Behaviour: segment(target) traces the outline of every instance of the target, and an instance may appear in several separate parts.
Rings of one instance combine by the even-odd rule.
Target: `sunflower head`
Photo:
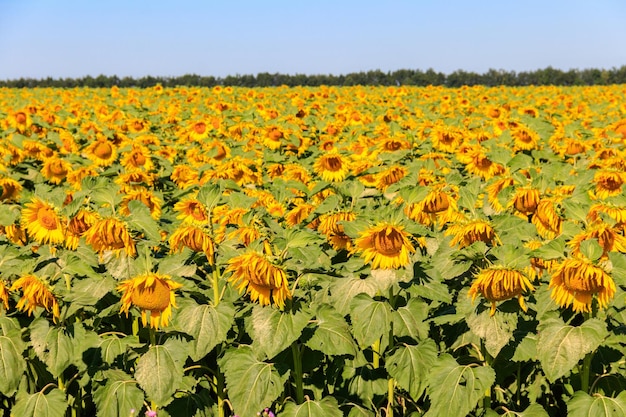
[[[76,250],[78,246],[80,237],[99,219],[99,215],[92,211],[81,209],[70,220],[67,227],[65,239],[65,247],[72,250]]]
[[[319,175],[324,181],[335,182],[343,181],[347,176],[350,171],[349,161],[339,153],[335,152],[324,154],[318,157],[313,166],[315,173]]]
[[[355,246],[353,250],[360,252],[366,263],[371,264],[372,269],[397,269],[405,266],[410,263],[410,255],[416,251],[409,239],[409,235],[402,226],[386,223],[382,223],[363,231],[355,241]]]
[[[473,302],[479,293],[486,299],[491,302],[491,310],[490,315],[494,316],[496,309],[496,303],[502,301],[517,297],[520,306],[525,312],[527,309],[523,299],[522,293],[528,290],[533,291],[534,288],[530,281],[524,273],[519,270],[495,267],[482,269],[477,275],[468,293]]]
[[[14,282],[10,289],[11,291],[22,290],[22,296],[17,305],[17,309],[21,311],[27,312],[29,316],[34,312],[35,308],[40,307],[52,313],[55,322],[59,318],[60,314],[59,306],[56,298],[46,283],[33,275],[25,275]]]
[[[172,307],[176,307],[174,291],[182,286],[182,285],[171,280],[169,276],[156,273],[147,273],[122,282],[117,289],[123,293],[121,299],[122,306],[119,312],[125,312],[127,316],[131,306],[136,306],[141,310],[142,325],[147,326],[147,313],[150,312],[150,327],[156,329],[167,326],[172,313]]]
[[[32,201],[26,204],[22,211],[21,222],[22,226],[34,240],[40,243],[49,244],[55,244],[62,243],[65,235],[64,224],[63,220],[58,214],[54,206],[34,196]]]
[[[273,304],[277,306],[282,310],[285,306],[285,299],[291,299],[286,273],[282,267],[273,264],[266,256],[259,252],[253,251],[231,258],[228,262],[227,272],[232,272],[229,282],[233,283],[240,292],[246,291],[252,301],[257,301],[262,305],[268,305]]]
[[[0,279],[0,304],[5,308],[3,309],[8,310],[9,306],[9,287],[7,287],[4,281]]]
[[[489,245],[493,245],[499,243],[499,240],[492,226],[487,221],[478,219],[457,223],[447,229],[445,234],[454,236],[450,243],[451,246],[459,245],[460,248],[464,248],[476,242],[481,241]]]
[[[539,203],[540,197],[540,193],[538,189],[531,188],[525,187],[521,187],[516,190],[512,203],[516,210],[525,215],[528,215],[534,213]]]
[[[21,184],[17,181],[13,179],[9,178],[0,178],[0,191],[1,189],[0,201],[14,201],[18,199],[19,195],[23,188]]]
[[[118,252],[123,249],[128,256],[136,256],[136,248],[135,243],[124,221],[111,217],[97,220],[83,235],[87,243],[92,246],[95,251],[102,254],[106,251],[111,251]]]
[[[174,253],[181,252],[185,247],[190,249],[195,252],[201,252],[205,254],[209,262],[213,265],[214,257],[214,250],[215,250],[213,241],[203,228],[193,224],[182,224],[173,232],[169,239],[171,251]]]
[[[101,167],[110,166],[117,158],[117,151],[115,145],[105,138],[102,137],[97,140],[93,142],[85,149],[87,157],[96,165]]]
[[[609,273],[599,266],[584,258],[568,258],[559,264],[552,273],[549,288],[552,288],[551,297],[561,307],[571,307],[574,312],[590,312],[592,307],[593,295],[597,296],[598,304],[600,308],[606,308],[614,296],[616,291],[615,283]]]

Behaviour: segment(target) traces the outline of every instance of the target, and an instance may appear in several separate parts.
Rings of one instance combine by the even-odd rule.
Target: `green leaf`
[[[352,407],[349,412],[348,417],[375,417],[375,414],[371,411],[367,409],[361,407],[355,404],[352,404]]]
[[[242,416],[254,416],[260,411],[272,404],[283,392],[284,385],[289,375],[288,370],[280,374],[274,364],[263,362],[258,360],[251,346],[244,345],[227,350],[223,357],[218,360],[218,365],[224,372],[229,398],[233,406],[235,414]]]
[[[312,317],[311,312],[299,311],[293,313],[288,311],[282,312],[272,307],[264,307],[256,304],[253,309],[251,317],[253,344],[252,345],[253,349],[258,349],[265,354],[269,360],[288,347],[299,338],[304,328]]]
[[[121,338],[116,335],[107,335],[102,337],[99,344],[102,361],[108,364],[113,364],[119,356],[126,352],[129,347],[139,343],[139,338],[136,336],[126,336]]]
[[[70,291],[64,298],[64,300],[71,303],[75,303],[81,306],[94,306],[99,301],[108,293],[114,291],[117,283],[114,279],[107,275],[100,275],[100,276],[93,278],[92,277],[74,281]]]
[[[149,399],[159,406],[163,406],[170,402],[175,391],[180,388],[183,375],[183,367],[187,354],[185,345],[177,339],[169,339],[162,345],[150,346],[149,350],[141,356],[137,362],[135,372],[135,378],[141,387],[146,393]]]
[[[372,297],[378,292],[379,285],[373,277],[369,276],[363,279],[356,276],[351,276],[344,278],[336,279],[331,285],[330,298],[334,307],[342,314],[348,314],[350,311],[350,303],[358,294],[366,294]]]
[[[114,371],[111,370],[103,372],[107,380],[105,385],[97,385],[93,393],[93,397],[96,407],[98,417],[127,417],[131,415],[131,410],[141,410],[144,400],[144,393],[137,385],[136,381],[122,371],[118,370]]]
[[[64,393],[59,389],[53,388],[46,394],[40,392],[30,395],[22,391],[18,392],[15,404],[11,412],[11,416],[28,417],[64,417],[68,404]]]
[[[316,401],[308,399],[303,403],[298,405],[291,401],[286,404],[283,410],[280,414],[281,417],[318,417],[322,416],[327,417],[340,417],[344,416],[339,407],[337,400],[333,397],[326,397],[319,401]]]
[[[351,301],[351,310],[350,314],[355,338],[361,347],[366,347],[372,345],[376,340],[380,339],[384,334],[386,337],[391,329],[391,310],[389,304],[383,301],[376,301],[366,294],[359,294]]]
[[[197,269],[197,266],[192,264],[186,264],[188,257],[185,253],[179,253],[181,254],[169,255],[161,260],[158,265],[158,273],[171,276],[190,277],[194,275]]]
[[[206,184],[200,188],[198,193],[197,200],[204,204],[209,212],[216,206],[218,205],[223,194],[222,188],[217,184]]]
[[[18,329],[14,329],[0,336],[0,393],[7,397],[12,397],[15,393],[18,387],[20,381],[26,368],[26,362],[22,354],[26,346],[21,337],[21,331]]]
[[[591,396],[586,393],[578,390],[567,403],[567,407],[568,417],[626,417],[626,391],[622,392],[615,398],[607,397],[597,394]]]
[[[538,330],[537,355],[547,379],[551,382],[555,382],[559,378],[569,373],[572,369],[584,356],[597,348],[608,334],[605,323],[598,319],[588,319],[580,326],[576,327],[564,324],[562,320],[554,318],[539,323]]]
[[[393,327],[394,335],[399,337],[406,336],[410,337],[417,341],[418,340],[428,338],[429,325],[426,321],[429,313],[429,306],[425,303],[415,298],[411,298],[408,302],[406,306],[401,307],[392,312]]]
[[[143,203],[137,200],[131,200],[128,204],[130,215],[125,219],[131,228],[144,232],[146,237],[151,243],[158,244],[161,239],[160,230],[158,224],[151,216],[149,208]]]
[[[225,302],[220,303],[217,307],[209,304],[198,305],[191,301],[180,308],[175,318],[175,323],[180,330],[194,337],[189,343],[189,355],[194,361],[198,361],[208,354],[218,344],[226,340],[228,331],[232,328],[234,321],[235,310],[232,304]]]
[[[580,250],[583,255],[587,258],[593,262],[598,260],[604,254],[604,249],[599,244],[597,239],[585,239],[580,244]]]
[[[399,386],[408,392],[413,400],[416,401],[421,397],[427,385],[426,380],[429,372],[437,359],[437,347],[431,339],[423,341],[416,346],[404,345],[400,346],[390,357],[385,359],[385,367],[390,376],[394,378]]]
[[[495,372],[492,368],[473,364],[467,365],[459,365],[453,357],[448,354],[442,354],[428,372],[426,392],[431,401],[431,405],[424,417],[446,416],[451,417],[465,417],[475,408],[480,400],[484,397],[485,393],[495,383]]]
[[[475,311],[466,317],[466,320],[470,330],[484,341],[486,350],[492,357],[496,357],[502,348],[512,339],[513,333],[517,326],[518,314],[514,313],[505,313],[498,311],[491,317],[490,312],[487,310],[477,314]]]
[[[559,237],[536,249],[531,252],[531,256],[547,260],[563,258],[565,255],[566,248],[565,238]]]
[[[30,326],[31,334],[31,343],[36,354],[47,366],[51,374],[55,377],[60,376],[63,372],[72,362],[75,352],[75,345],[76,341],[61,328],[54,327],[50,327],[48,321],[42,318],[38,318],[33,321]]]
[[[537,337],[534,333],[530,333],[525,336],[516,347],[514,354],[511,360],[518,362],[535,361],[537,360]]]
[[[309,328],[305,329],[303,333],[308,337],[305,342],[306,346],[313,350],[319,351],[329,356],[344,355],[356,355],[357,349],[354,341],[351,335],[349,327],[343,316],[332,307],[324,304],[319,306],[315,312],[314,329]]]
[[[288,229],[285,235],[286,243],[286,248],[299,248],[320,244],[323,240],[320,235],[311,231],[307,229]]]

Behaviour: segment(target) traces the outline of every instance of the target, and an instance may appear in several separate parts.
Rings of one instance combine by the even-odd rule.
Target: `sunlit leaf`
[[[391,328],[391,310],[388,303],[381,301],[377,301],[365,294],[359,294],[352,300],[351,305],[350,317],[352,322],[354,335],[360,346],[365,347],[372,345],[377,340],[383,336],[387,336]]]
[[[189,343],[189,355],[194,361],[198,361],[209,353],[217,344],[226,340],[227,334],[233,325],[235,310],[232,305],[226,302],[222,302],[216,307],[210,304],[197,305],[191,301],[180,307],[176,315],[175,324],[181,331],[194,337]]]
[[[66,399],[64,392],[57,388],[53,388],[44,393],[40,392],[30,395],[22,391],[18,392],[15,404],[11,411],[11,416],[30,417],[65,417],[65,411],[69,405]]]
[[[328,417],[342,417],[343,414],[339,408],[339,405],[337,401],[334,397],[326,397],[318,401],[307,399],[303,404],[296,404],[292,402],[288,402],[280,414],[281,416],[290,417],[317,417],[321,416]]]
[[[399,346],[395,352],[385,360],[385,367],[391,376],[396,380],[398,385],[409,393],[412,399],[416,400],[421,397],[427,385],[427,377],[437,358],[437,348],[435,344],[432,340],[426,340],[415,346],[409,345]]]
[[[320,305],[315,312],[314,327],[305,329],[303,333],[306,335],[305,340],[305,344],[311,349],[319,351],[331,356],[340,355],[355,355],[357,350],[356,344],[350,332],[350,329],[343,316],[329,305]]]
[[[312,317],[310,312],[299,310],[295,312],[285,311],[280,311],[274,308],[257,305],[253,309],[251,318],[253,342],[252,347],[265,353],[269,360],[288,347],[299,338],[304,328]]]
[[[568,417],[626,417],[626,391],[622,392],[615,398],[607,397],[597,394],[591,396],[586,393],[578,390],[567,403],[567,413]]]

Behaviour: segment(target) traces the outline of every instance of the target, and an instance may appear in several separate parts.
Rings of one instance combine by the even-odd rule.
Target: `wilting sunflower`
[[[80,237],[99,219],[99,215],[92,211],[81,209],[70,220],[67,227],[65,239],[65,247],[71,250],[76,250],[78,246]]]
[[[626,237],[623,236],[617,228],[601,222],[590,225],[584,232],[581,232],[572,237],[568,242],[568,246],[572,247],[572,255],[576,257],[581,255],[580,248],[582,242],[589,239],[596,239],[603,251],[602,257],[606,257],[608,252],[615,251],[623,253],[626,253]]]
[[[535,212],[539,204],[540,198],[540,192],[538,189],[527,187],[520,187],[516,189],[515,194],[512,199],[511,204],[516,210],[525,215],[529,215]]]
[[[123,249],[128,256],[136,256],[136,248],[135,243],[124,221],[111,217],[97,220],[83,235],[87,243],[97,252],[102,254],[106,251],[119,251]]]
[[[287,278],[285,270],[279,266],[271,263],[269,259],[261,253],[255,251],[242,254],[233,258],[228,261],[229,265],[226,271],[232,273],[229,282],[235,284],[240,293],[245,290],[252,301],[257,301],[262,305],[269,305],[273,303],[281,309],[285,308],[285,299],[291,299],[291,294],[289,290]]]
[[[122,165],[127,171],[137,170],[137,169],[149,172],[154,168],[154,165],[151,158],[149,149],[147,147],[139,145],[133,145],[132,150],[124,154],[121,160]]]
[[[177,187],[181,189],[185,189],[195,185],[199,185],[199,174],[197,169],[187,165],[176,165],[174,168],[170,177]]]
[[[320,232],[324,234],[335,250],[345,249],[350,250],[352,249],[352,241],[350,237],[345,234],[344,227],[340,222],[348,222],[356,220],[356,216],[353,212],[345,211],[346,212],[341,212],[322,214],[317,228]]]
[[[0,201],[14,201],[18,199],[19,195],[23,188],[21,184],[17,181],[11,178],[0,178],[0,184],[1,190]]]
[[[540,200],[536,210],[532,217],[531,222],[536,226],[538,234],[547,239],[552,239],[561,234],[563,218],[559,215],[560,208],[559,207],[560,203],[559,199],[548,197]]]
[[[496,176],[500,175],[505,172],[505,168],[500,164],[492,161],[480,150],[473,153],[470,162],[466,164],[465,169],[471,174],[487,180]]]
[[[481,270],[477,275],[467,295],[472,297],[473,302],[479,293],[486,299],[491,302],[491,317],[495,314],[497,302],[507,300],[516,297],[522,310],[527,311],[522,294],[524,292],[528,290],[533,291],[534,288],[527,276],[522,272],[518,270],[498,267],[490,267]]]
[[[195,252],[201,252],[205,254],[210,264],[213,265],[214,259],[214,243],[210,236],[201,227],[191,224],[182,224],[173,232],[169,239],[171,251],[175,253],[182,251],[185,247],[190,249]]]
[[[169,276],[156,273],[147,273],[122,282],[116,289],[124,293],[121,298],[122,305],[119,313],[125,312],[127,317],[132,304],[141,310],[141,315],[143,326],[147,326],[147,312],[150,312],[150,327],[156,329],[167,326],[172,313],[172,307],[176,307],[174,291],[183,285],[172,281]]]
[[[409,235],[402,226],[385,223],[381,223],[360,233],[360,237],[355,239],[353,251],[359,251],[364,259],[365,263],[369,263],[373,269],[397,269],[405,266],[410,263],[410,255],[416,251],[409,239]]]
[[[408,174],[408,169],[403,166],[396,165],[389,168],[381,172],[376,175],[376,187],[380,190],[385,191],[389,186],[398,182]]]
[[[332,153],[323,154],[317,158],[313,166],[315,173],[319,175],[324,181],[335,182],[343,181],[347,176],[350,171],[349,161],[339,153],[331,152]]]
[[[21,228],[19,224],[11,224],[4,227],[4,231],[6,235],[8,240],[15,244],[20,246],[24,246],[28,242],[28,238],[25,230]]]
[[[453,235],[453,238],[450,243],[451,246],[459,245],[460,249],[466,247],[476,242],[481,241],[489,245],[493,245],[499,243],[499,239],[496,234],[494,229],[487,221],[480,219],[476,219],[472,220],[460,221],[450,226],[445,232],[446,235]]]
[[[19,310],[25,312],[30,316],[37,307],[41,307],[52,313],[55,322],[59,318],[60,314],[59,306],[56,298],[49,288],[48,284],[44,282],[37,277],[29,274],[20,278],[13,283],[10,289],[11,291],[22,290],[22,296],[16,307]]]
[[[62,243],[65,235],[64,226],[64,222],[61,217],[57,214],[56,209],[50,204],[34,196],[32,201],[26,204],[22,211],[21,222],[22,227],[27,231],[29,235],[39,243],[49,244],[55,244]]]
[[[46,160],[44,163],[41,171],[43,176],[49,181],[54,184],[60,184],[66,177],[72,168],[70,163],[62,159],[57,157],[53,157]]]
[[[616,287],[612,277],[603,269],[599,266],[592,264],[589,260],[581,258],[568,258],[558,265],[552,274],[549,288],[552,288],[551,297],[560,307],[572,307],[574,312],[590,312],[592,307],[593,295],[597,295],[599,308],[605,308],[615,295]]]
[[[622,187],[625,182],[626,184],[626,173],[614,170],[602,170],[595,173],[593,181],[595,185],[595,188],[593,194],[597,199],[605,199],[608,197],[622,194]]]
[[[159,197],[155,196],[151,190],[141,187],[142,188],[131,189],[123,196],[120,205],[120,213],[126,216],[130,215],[130,211],[128,204],[132,201],[141,201],[149,210],[152,218],[156,220],[160,217],[162,201]]]
[[[1,305],[3,305],[5,310],[8,310],[9,306],[9,289],[5,284],[4,280],[0,280],[0,299]]]
[[[300,224],[312,213],[316,206],[305,202],[298,201],[294,207],[285,214],[285,220],[286,224],[293,228],[296,225]]]
[[[540,138],[538,134],[534,131],[529,128],[520,125],[514,129],[512,129],[511,134],[514,140],[514,144],[513,151],[528,151],[537,148]]]

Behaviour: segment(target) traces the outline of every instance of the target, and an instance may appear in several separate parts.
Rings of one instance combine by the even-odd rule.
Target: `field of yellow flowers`
[[[439,87],[200,88],[100,89],[0,89],[0,408],[5,416],[27,417],[238,416],[320,417],[415,416],[626,416],[626,195],[626,85],[602,87],[447,88]]]

